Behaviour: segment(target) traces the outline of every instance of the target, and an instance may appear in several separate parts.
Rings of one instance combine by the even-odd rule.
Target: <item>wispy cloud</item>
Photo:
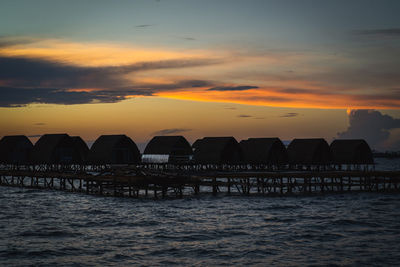
[[[128,65],[103,67],[85,67],[65,64],[60,62],[41,59],[14,57],[0,57],[0,80],[6,81],[9,86],[23,86],[27,87],[40,86],[71,88],[105,88],[127,86],[132,82],[125,79],[123,75],[134,72],[164,69],[174,69],[213,65],[218,64],[218,60],[212,59],[183,59],[136,63]]]
[[[173,128],[169,129],[163,129],[152,133],[151,135],[166,135],[179,134],[185,132],[190,131],[193,129],[183,128]]]
[[[141,24],[139,25],[134,26],[137,28],[146,28],[151,27],[156,25],[154,24]]]
[[[42,126],[47,124],[45,123],[34,123],[34,125],[38,126]]]
[[[242,114],[241,114],[236,117],[241,118],[249,118],[254,117],[252,115]]]
[[[279,117],[283,117],[286,118],[295,117],[299,115],[299,113],[291,112],[290,112],[285,114],[284,114]]]
[[[208,91],[243,91],[248,90],[260,88],[257,86],[250,86],[246,85],[244,86],[222,86],[210,88],[209,87]]]
[[[45,88],[37,87],[33,88],[17,87],[0,87],[0,107],[21,107],[33,103],[61,104],[66,105],[98,103],[115,103],[127,99],[128,97],[141,96],[152,96],[160,92],[172,90],[178,90],[184,88],[197,87],[202,84],[206,85],[210,83],[206,81],[192,80],[183,80],[175,83],[167,84],[153,84],[141,85],[110,90],[105,89],[84,91],[59,88]]]
[[[374,36],[389,37],[399,36],[400,38],[400,28],[388,28],[386,29],[373,29],[355,30],[354,29],[353,34],[360,35]]]

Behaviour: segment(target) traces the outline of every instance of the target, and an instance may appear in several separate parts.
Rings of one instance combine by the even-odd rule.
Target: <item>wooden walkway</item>
[[[207,193],[215,195],[219,194],[234,195],[263,195],[275,196],[301,194],[319,194],[337,192],[400,192],[400,171],[376,171],[320,171],[296,172],[292,171],[284,172],[246,171],[224,172],[211,171],[205,172],[168,172],[135,170],[137,171],[119,171],[107,173],[73,172],[18,170],[0,170],[0,185],[33,188],[61,190],[108,196],[131,197],[163,198],[170,197],[179,198],[189,195],[195,195]]]

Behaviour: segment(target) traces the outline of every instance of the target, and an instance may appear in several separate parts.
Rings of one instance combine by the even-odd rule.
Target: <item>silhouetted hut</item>
[[[142,156],[142,162],[147,163],[188,163],[192,159],[193,155],[192,149],[190,145],[186,139],[182,136],[154,136],[151,140],[147,145]]]
[[[314,139],[294,139],[289,145],[287,149],[288,159],[290,164],[299,165],[325,165],[330,163],[330,149],[328,143],[324,139],[320,138],[316,138]]]
[[[23,135],[18,135],[14,136],[4,136],[0,141],[0,163],[13,164],[24,164],[29,163],[29,155],[33,147],[33,145],[27,137]]]
[[[87,159],[89,151],[89,149],[86,143],[81,137],[77,136],[74,136],[70,138],[72,138],[74,146],[74,150],[78,153],[79,157],[79,163],[84,163]]]
[[[198,140],[193,144],[194,152],[194,159],[196,163],[203,164],[234,164],[241,163],[243,159],[243,156],[241,148],[239,144],[234,137],[207,137]]]
[[[332,160],[334,164],[374,164],[373,156],[370,148],[368,144],[365,140],[359,139],[339,139],[333,141],[330,146],[332,156]]]
[[[67,134],[45,134],[36,142],[32,150],[31,157],[32,163],[43,164],[69,164],[80,163],[81,160],[78,153],[74,148],[74,143],[72,138]]]
[[[251,138],[241,141],[240,143],[243,153],[245,163],[254,164],[279,165],[287,164],[287,154],[286,149],[282,142],[279,138]]]
[[[134,164],[140,162],[140,152],[134,141],[130,138],[125,135],[102,135],[94,142],[90,150],[88,158],[88,162],[94,164]]]

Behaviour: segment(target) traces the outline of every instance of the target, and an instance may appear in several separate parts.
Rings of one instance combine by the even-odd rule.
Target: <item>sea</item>
[[[352,193],[306,196],[292,196],[280,197],[207,195],[191,196],[180,199],[167,199],[163,200],[105,197],[58,191],[9,187],[0,186],[0,266],[400,266],[400,193]],[[400,159],[376,159],[376,169],[400,170]]]

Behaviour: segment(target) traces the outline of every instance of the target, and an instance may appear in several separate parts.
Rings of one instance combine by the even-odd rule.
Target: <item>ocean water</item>
[[[208,196],[170,200],[144,200],[93,196],[63,192],[0,187],[0,266],[120,266],[132,265],[143,266],[164,266],[168,265],[195,266],[257,265],[310,266],[341,265],[398,266],[400,262],[400,194],[362,193],[318,196],[278,197],[216,197]]]
[[[272,197],[250,196],[217,196],[203,195],[181,199],[158,200],[105,197],[65,192],[6,187],[0,186],[0,266],[185,266],[328,266],[400,266],[400,194],[376,193],[354,193],[308,196]],[[393,166],[393,162],[382,162],[378,166]]]

